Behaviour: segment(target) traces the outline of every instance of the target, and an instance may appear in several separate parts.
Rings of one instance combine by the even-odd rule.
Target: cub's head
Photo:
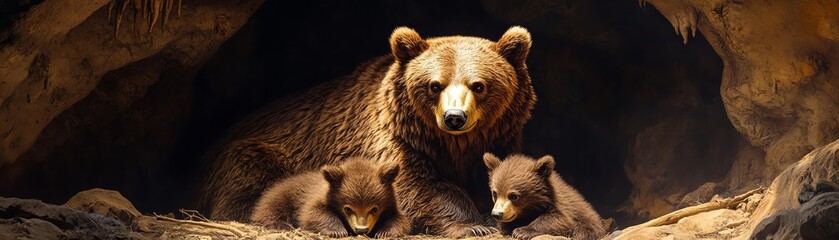
[[[531,37],[526,29],[519,27],[512,27],[496,42],[480,38],[458,36],[424,39],[413,29],[402,27],[395,29],[390,39],[391,50],[402,73],[402,79],[413,108],[427,125],[436,127],[448,133],[457,135],[470,132],[477,127],[491,126],[501,117],[515,97],[519,85],[530,84],[525,63],[531,44]]]
[[[523,217],[537,215],[551,206],[553,198],[553,191],[549,183],[550,177],[554,170],[554,161],[552,157],[547,155],[537,160],[521,155],[510,155],[503,162],[497,157],[490,153],[485,153],[483,159],[489,171],[491,193],[495,204],[491,214],[498,222],[510,222]]]
[[[400,170],[398,164],[385,164],[378,167],[370,160],[358,158],[347,160],[339,166],[325,166],[320,170],[329,184],[328,205],[343,217],[346,226],[352,231],[359,235],[369,234],[375,231],[376,223],[382,218],[396,214],[397,209],[394,195],[393,184]]]

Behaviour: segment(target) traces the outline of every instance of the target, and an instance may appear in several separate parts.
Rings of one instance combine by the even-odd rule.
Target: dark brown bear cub
[[[494,207],[491,214],[497,220],[499,229],[503,234],[512,236],[519,239],[528,239],[545,234],[569,237],[573,239],[597,239],[606,234],[600,217],[591,206],[575,189],[564,182],[554,170],[554,159],[548,155],[537,160],[523,155],[510,155],[503,162],[497,157],[490,153],[485,153],[484,161],[489,171],[491,195],[494,201]]]
[[[370,160],[352,157],[339,166],[324,166],[320,172],[309,172],[279,181],[265,191],[255,207],[251,217],[252,222],[279,229],[288,229],[295,227],[333,237],[345,237],[351,235],[369,235],[379,238],[396,237],[408,234],[410,230],[410,223],[398,209],[394,193],[393,183],[400,170],[397,164],[386,164],[378,167]]]

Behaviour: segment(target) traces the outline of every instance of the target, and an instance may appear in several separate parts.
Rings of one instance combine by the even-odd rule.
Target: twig
[[[243,237],[247,234],[242,231],[233,227],[221,224],[210,222],[204,222],[189,220],[181,220],[155,214],[155,218],[158,220],[167,221],[182,224],[194,225],[199,226],[224,230],[231,232],[239,238]]]
[[[210,220],[204,216],[199,212],[195,210],[183,209],[179,209],[179,210],[184,216],[190,220],[198,219],[199,220],[205,222],[210,222]]]
[[[759,189],[754,189],[740,195],[730,198],[721,199],[715,198],[709,202],[694,206],[684,208],[659,217],[638,225],[633,226],[625,229],[621,235],[624,235],[634,230],[651,227],[666,225],[678,222],[680,219],[700,213],[720,209],[733,207],[742,202],[752,195],[763,192],[765,188],[757,188]]]

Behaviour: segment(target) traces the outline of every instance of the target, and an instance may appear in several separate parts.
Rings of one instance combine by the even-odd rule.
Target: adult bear
[[[362,65],[350,75],[318,86],[301,94],[266,107],[236,125],[215,151],[208,154],[212,163],[203,194],[203,201],[212,218],[245,221],[263,190],[278,179],[317,169],[326,164],[334,164],[350,156],[364,156],[382,162],[396,161],[403,167],[396,184],[400,208],[411,218],[415,230],[427,233],[455,237],[489,234],[489,229],[480,225],[483,221],[480,212],[489,212],[492,202],[488,188],[487,170],[481,159],[485,151],[505,155],[520,150],[522,128],[529,119],[536,99],[525,62],[531,43],[529,31],[520,27],[512,27],[496,42],[474,37],[456,36],[423,39],[412,29],[402,27],[395,30],[390,39],[392,56],[384,56]]]

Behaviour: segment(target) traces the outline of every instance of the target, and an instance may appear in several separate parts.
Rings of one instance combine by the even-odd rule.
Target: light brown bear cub
[[[325,165],[321,170],[305,173],[277,182],[265,191],[255,207],[251,217],[252,222],[279,229],[288,229],[295,227],[333,237],[345,237],[351,235],[368,235],[380,238],[390,238],[408,234],[410,230],[410,223],[398,208],[395,197],[393,183],[400,170],[399,166],[395,164],[376,165],[367,159],[359,158],[350,158],[338,166]]]
[[[499,230],[504,234],[520,239],[528,239],[545,234],[569,237],[573,239],[598,239],[606,234],[600,217],[592,207],[575,189],[564,182],[554,170],[554,159],[548,155],[537,160],[523,155],[510,155],[503,162],[497,157],[490,153],[485,153],[483,158],[489,172],[491,194],[494,202],[494,207],[491,213],[498,223]]]

